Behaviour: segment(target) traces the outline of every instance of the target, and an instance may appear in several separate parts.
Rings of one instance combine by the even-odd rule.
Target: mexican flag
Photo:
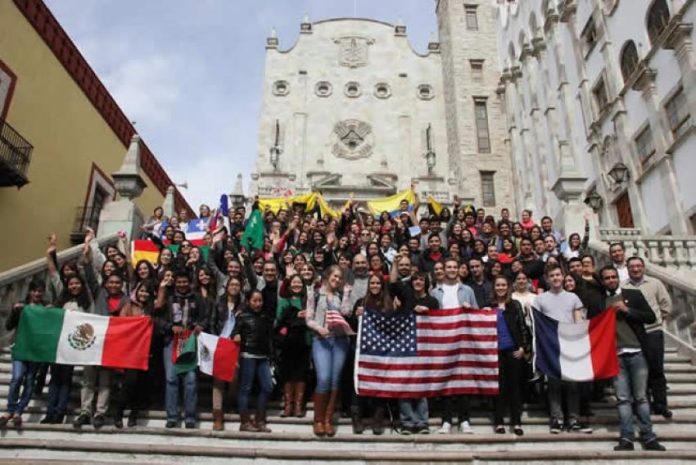
[[[57,308],[29,305],[22,309],[13,350],[13,358],[23,361],[44,362],[71,365],[93,365],[116,368],[147,370],[153,326],[152,321],[149,317],[108,317]]]
[[[198,337],[198,360],[199,370],[203,373],[210,375],[217,379],[229,382],[233,381],[240,349],[240,345],[228,338],[221,337],[205,333],[200,333]]]

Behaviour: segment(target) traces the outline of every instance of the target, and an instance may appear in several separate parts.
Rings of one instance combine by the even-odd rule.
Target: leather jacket
[[[530,331],[525,323],[524,312],[521,304],[517,300],[512,300],[506,304],[505,310],[502,312],[509,331],[517,347],[523,348],[526,354],[532,354],[532,336]]]
[[[241,336],[241,353],[246,353],[254,355],[270,357],[271,353],[271,336],[273,325],[273,320],[267,316],[263,310],[256,312],[246,309],[237,317],[236,324],[232,334],[232,338],[238,334]]]

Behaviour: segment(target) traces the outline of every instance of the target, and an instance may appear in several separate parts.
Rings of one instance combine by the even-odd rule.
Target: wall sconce
[[[601,207],[603,203],[603,199],[596,191],[592,191],[585,197],[584,203],[590,207],[593,211],[597,212]]]
[[[625,182],[629,179],[629,171],[627,166],[620,162],[615,164],[608,173],[608,176],[617,184],[621,184]]]

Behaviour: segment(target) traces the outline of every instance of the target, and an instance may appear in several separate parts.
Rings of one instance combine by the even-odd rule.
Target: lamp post
[[[621,184],[625,182],[629,179],[629,170],[627,166],[620,162],[615,164],[608,173],[608,176],[617,184]]]
[[[275,124],[275,128],[274,141],[273,145],[270,149],[270,162],[273,168],[277,170],[278,166],[279,158],[282,151],[279,144],[280,140],[280,129],[279,120],[276,119]]]
[[[601,207],[603,203],[603,198],[594,190],[588,194],[583,202],[590,207],[593,211],[597,212]]]
[[[425,155],[428,172],[429,175],[433,173],[433,170],[436,164],[436,155],[432,148],[432,127],[430,123],[426,129],[426,151]]]

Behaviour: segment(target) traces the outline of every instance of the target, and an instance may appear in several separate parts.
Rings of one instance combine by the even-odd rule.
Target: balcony
[[[31,157],[33,146],[27,141],[13,128],[6,122],[0,119],[0,187],[8,187],[12,186],[20,188],[28,183],[27,173]]]
[[[71,244],[76,245],[82,243],[84,240],[86,232],[86,228],[92,228],[96,233],[98,229],[100,212],[102,207],[98,206],[99,207],[77,207],[70,235]]]

